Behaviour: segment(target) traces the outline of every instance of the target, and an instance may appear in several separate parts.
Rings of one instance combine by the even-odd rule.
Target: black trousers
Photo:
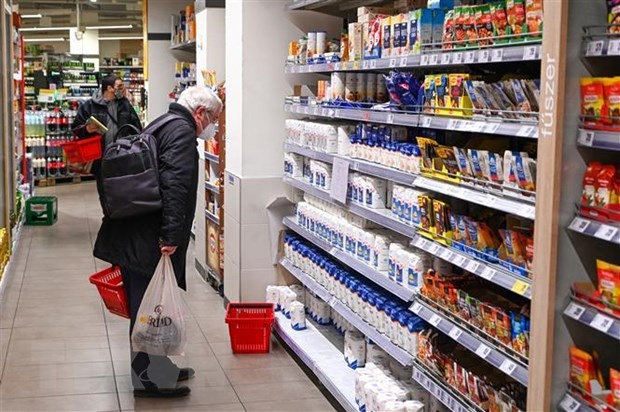
[[[168,357],[151,355],[143,352],[135,352],[130,349],[131,355],[132,382],[135,389],[175,388],[177,380],[179,376],[179,369]],[[133,328],[136,321],[138,310],[148,286],[150,279],[136,273],[125,267],[121,267],[122,278],[130,310],[130,339]]]

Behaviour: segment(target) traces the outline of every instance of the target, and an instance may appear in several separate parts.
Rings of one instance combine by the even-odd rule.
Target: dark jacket
[[[174,119],[154,133],[158,144],[158,162],[163,209],[159,212],[135,218],[115,220],[104,218],[96,240],[94,255],[98,258],[113,264],[128,268],[146,277],[151,277],[161,256],[160,245],[177,246],[177,250],[172,259],[179,286],[185,290],[185,271],[186,255],[195,211],[198,180],[198,158],[195,120],[189,111],[177,103],[171,103],[168,113],[181,115],[183,119]]]
[[[115,119],[118,127],[126,124],[130,124],[136,127],[137,129],[142,130],[142,126],[139,117],[131,105],[128,99],[124,98],[118,100],[117,113],[109,113],[106,102],[99,91],[95,96],[82,104],[79,108],[71,128],[75,130],[75,135],[81,138],[93,137],[97,133],[89,134],[84,126],[81,128],[92,115],[104,125],[108,125],[108,121],[110,114]],[[121,131],[122,137],[135,134],[130,128],[126,128]]]

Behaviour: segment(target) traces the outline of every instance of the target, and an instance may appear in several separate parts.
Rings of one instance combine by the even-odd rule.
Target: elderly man
[[[104,217],[95,245],[94,256],[120,267],[131,314],[130,335],[134,325],[139,307],[153,273],[162,254],[170,254],[179,287],[185,289],[185,262],[195,210],[198,178],[198,167],[197,136],[209,138],[215,134],[215,124],[222,109],[222,103],[212,90],[202,87],[190,87],[182,93],[177,103],[171,103],[168,112],[162,116],[175,115],[164,125],[153,132],[158,144],[158,167],[162,200],[162,208],[160,212],[128,219],[111,219]],[[177,397],[189,395],[190,389],[185,386],[176,387],[177,382],[189,379],[195,374],[192,368],[179,368],[167,357],[149,355],[142,352],[132,352],[132,379],[135,397]],[[158,123],[158,118],[151,123]]]

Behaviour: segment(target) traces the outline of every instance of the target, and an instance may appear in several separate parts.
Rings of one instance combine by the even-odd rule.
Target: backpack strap
[[[176,114],[167,114],[159,120],[155,122],[150,124],[144,129],[144,133],[147,133],[152,134],[157,131],[171,121],[176,120],[181,120],[185,118],[181,116]]]

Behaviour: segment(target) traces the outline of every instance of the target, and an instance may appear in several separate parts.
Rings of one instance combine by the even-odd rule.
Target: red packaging
[[[584,175],[582,188],[581,205],[594,206],[596,202],[595,200],[596,194],[596,178],[602,167],[602,164],[598,162],[591,162],[588,166]]]

